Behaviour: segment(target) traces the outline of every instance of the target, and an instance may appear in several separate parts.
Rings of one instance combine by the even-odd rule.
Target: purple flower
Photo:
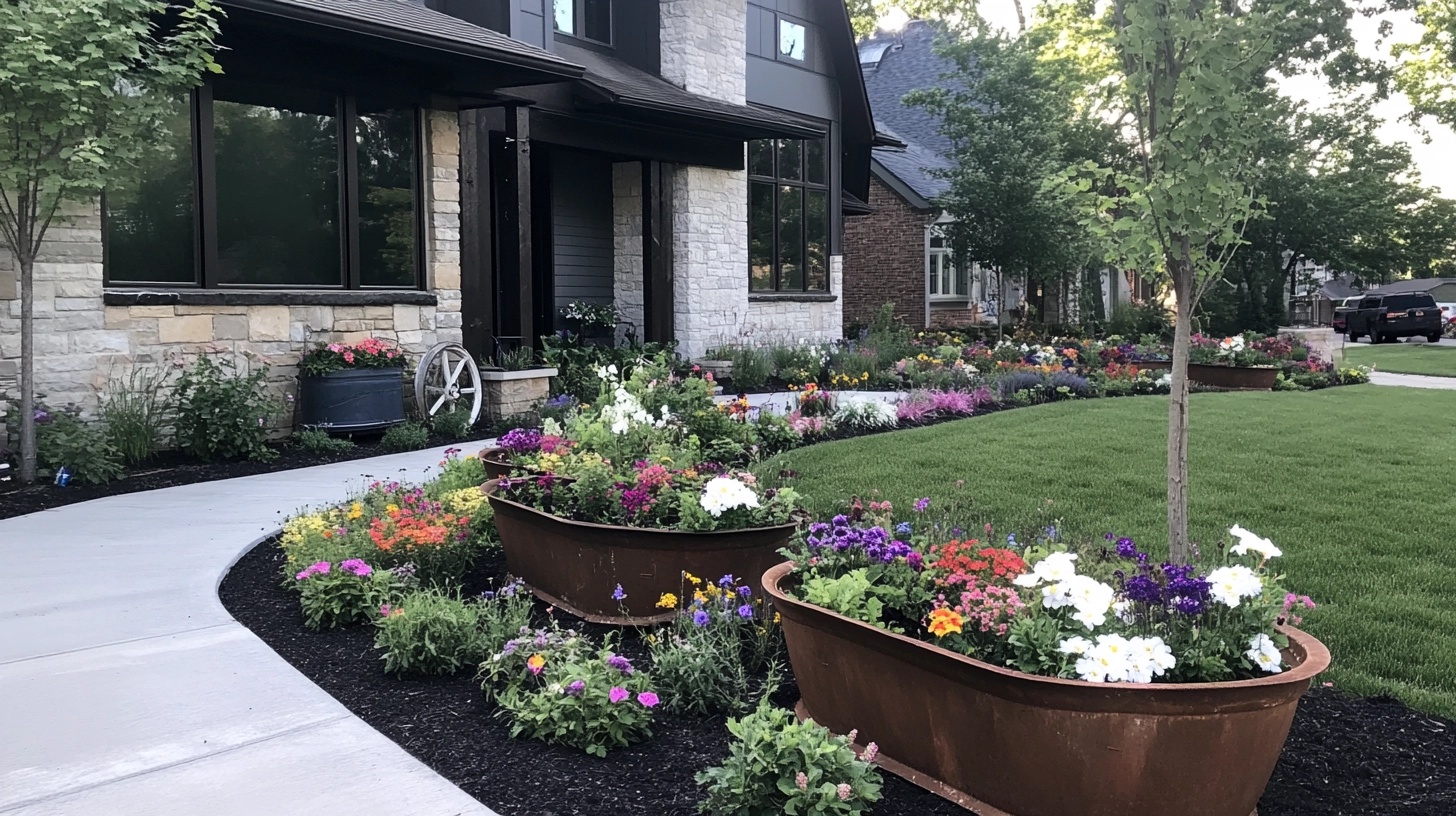
[[[497,442],[499,446],[516,454],[522,454],[534,452],[540,449],[542,433],[536,429],[517,428],[510,431],[500,437]]]
[[[744,604],[738,608],[737,612],[740,617],[744,619],[752,619],[754,612],[753,607],[749,604]]]
[[[329,573],[331,569],[331,564],[327,561],[320,561],[313,564],[296,574],[296,580],[306,580],[315,575],[324,575]]]
[[[1135,558],[1138,552],[1132,539],[1125,537],[1117,539],[1116,546],[1116,551],[1119,557],[1128,559]]]
[[[914,503],[914,509],[918,512],[925,512],[928,508],[930,504],[930,497],[924,497],[916,500]]]
[[[641,488],[634,488],[622,491],[620,502],[625,510],[630,514],[636,514],[651,507],[652,503],[652,497],[648,490]]]
[[[620,703],[630,698],[631,694],[627,689],[620,687],[612,687],[609,692],[609,701],[614,704]]]
[[[613,600],[620,602],[626,598],[626,594],[620,584],[617,584],[612,595]]]
[[[751,587],[747,586],[740,586],[737,590],[738,594],[742,597],[749,597],[752,593]]]
[[[895,526],[895,533],[898,535],[907,535],[911,533],[912,529],[912,525],[908,522],[901,522]]]
[[[1182,596],[1177,596],[1172,598],[1172,606],[1175,611],[1183,615],[1194,616],[1202,614],[1204,610],[1204,602],[1200,599],[1192,597]]]
[[[565,687],[564,693],[569,696],[578,696],[583,692],[585,685],[584,681],[580,680],[574,680]]]
[[[343,561],[340,565],[340,569],[359,577],[369,577],[373,572],[373,568],[362,560],[357,558]]]
[[[923,569],[923,556],[917,551],[912,550],[906,557],[907,562],[914,570],[919,571]]]
[[[1128,598],[1133,601],[1153,605],[1161,605],[1163,601],[1162,587],[1155,581],[1146,576],[1139,575],[1127,580],[1125,591]]]
[[[692,620],[695,625],[701,627],[705,626],[709,623],[710,617],[708,613],[704,610],[700,609],[693,613]]]
[[[718,586],[722,588],[726,588],[734,585],[735,581],[734,577],[730,574],[726,574],[717,581]]]
[[[625,675],[633,675],[634,669],[629,659],[623,656],[614,654],[606,660],[606,664],[610,667],[615,669]]]

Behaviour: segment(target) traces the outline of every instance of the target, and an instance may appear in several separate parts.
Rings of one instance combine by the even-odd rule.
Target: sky
[[[1403,96],[1397,94],[1375,106],[1375,112],[1386,122],[1379,134],[1386,143],[1405,142],[1409,147],[1423,183],[1440,190],[1445,196],[1456,198],[1456,133],[1451,128],[1432,121],[1425,123],[1429,139],[1402,117],[1410,112],[1410,105]],[[1332,97],[1320,76],[1301,76],[1281,82],[1285,92],[1292,98],[1306,101],[1316,108],[1325,107]],[[1014,31],[1017,22],[1013,0],[981,0],[978,8],[992,26]],[[1380,57],[1383,50],[1377,45],[1379,18],[1365,18],[1357,15],[1351,23],[1363,56]],[[1394,27],[1392,39],[1396,41],[1414,41],[1419,35],[1419,27],[1410,12],[1388,16]],[[887,27],[903,23],[904,15],[893,9],[881,18],[881,25]],[[1036,0],[1022,0],[1030,14]]]

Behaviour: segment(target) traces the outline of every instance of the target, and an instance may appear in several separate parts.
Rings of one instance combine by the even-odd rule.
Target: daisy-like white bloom
[[[1079,636],[1075,636],[1064,640],[1059,644],[1058,650],[1065,654],[1079,655],[1084,655],[1092,648],[1094,644],[1085,638]]]
[[[720,476],[712,479],[704,487],[700,500],[700,506],[715,518],[721,516],[723,512],[742,507],[755,508],[759,507],[758,497],[752,489],[739,480],[728,477]]]
[[[1093,683],[1120,682],[1126,678],[1130,651],[1129,644],[1126,639],[1116,635],[1104,635],[1098,637],[1095,646],[1076,662],[1075,669],[1080,679]]]
[[[1076,575],[1075,562],[1077,555],[1065,552],[1053,552],[1035,564],[1031,571],[1018,576],[1014,581],[1017,586],[1034,587],[1044,583],[1056,583],[1064,581]]]
[[[1216,600],[1231,608],[1236,608],[1244,598],[1254,598],[1262,594],[1263,588],[1262,582],[1258,575],[1249,567],[1241,565],[1234,565],[1217,568],[1206,577],[1210,585],[1210,595]]]
[[[1270,540],[1259,536],[1239,525],[1235,525],[1229,529],[1229,534],[1238,539],[1239,543],[1232,547],[1230,551],[1235,555],[1244,555],[1250,552],[1258,553],[1264,559],[1280,557],[1282,553]]]
[[[1282,656],[1278,647],[1266,634],[1260,633],[1249,640],[1250,649],[1244,654],[1257,667],[1268,674],[1278,673],[1282,671]]]
[[[1137,683],[1150,683],[1155,676],[1161,676],[1176,665],[1176,658],[1161,637],[1135,637],[1130,640],[1130,655],[1128,661],[1127,681]]]
[[[1090,630],[1105,623],[1108,612],[1111,608],[1116,594],[1113,588],[1090,577],[1078,575],[1066,580],[1071,603],[1077,608],[1073,618],[1084,625]]]

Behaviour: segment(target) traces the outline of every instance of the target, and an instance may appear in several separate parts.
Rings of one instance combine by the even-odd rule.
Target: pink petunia
[[[659,702],[659,696],[652,692],[643,692],[637,695],[638,702],[648,709],[655,707]]]
[[[613,687],[609,692],[609,699],[612,704],[620,703],[630,698],[631,694],[627,689],[620,687]]]

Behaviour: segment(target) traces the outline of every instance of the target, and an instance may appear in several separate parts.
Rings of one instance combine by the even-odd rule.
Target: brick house
[[[313,343],[384,337],[418,354],[440,341],[461,342],[480,357],[559,328],[559,308],[570,300],[616,301],[639,338],[676,341],[687,356],[746,335],[830,339],[841,336],[842,203],[868,196],[871,123],[847,12],[839,0],[224,0],[219,75],[175,104],[176,116],[136,170],[116,179],[100,201],[76,204],[51,231],[36,268],[37,389],[47,404],[93,407],[112,367],[217,349],[256,353],[271,361],[279,389],[291,388],[298,354]],[[14,259],[0,254],[0,400],[17,396],[19,308]]]
[[[847,324],[866,324],[885,303],[893,304],[896,316],[912,325],[937,329],[1010,321],[1014,310],[1025,300],[1044,321],[1055,322],[1076,319],[1079,281],[1069,275],[1063,282],[1026,282],[975,263],[958,263],[938,226],[954,220],[935,202],[949,187],[939,172],[952,167],[953,144],[940,130],[940,119],[923,109],[904,104],[907,93],[953,80],[946,77],[955,66],[933,50],[939,31],[928,22],[912,20],[900,32],[879,32],[859,44],[860,67],[878,131],[884,138],[872,148],[868,213],[848,218],[845,230],[844,319]],[[1121,276],[1102,274],[1103,303],[1127,302],[1130,291]]]

